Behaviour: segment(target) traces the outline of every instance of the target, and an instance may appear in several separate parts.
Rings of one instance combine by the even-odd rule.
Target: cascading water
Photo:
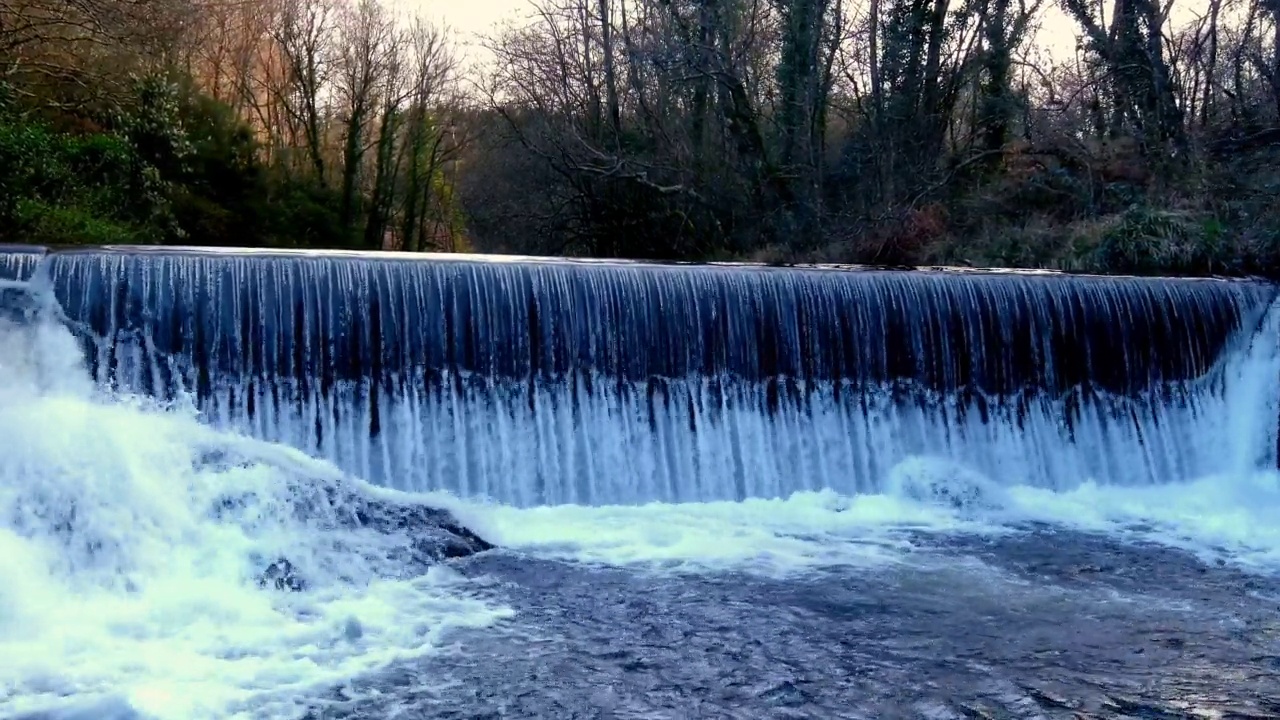
[[[729,626],[709,606],[735,603],[766,619],[771,638],[798,637],[847,658],[847,642],[818,637],[826,600],[843,619],[858,598],[852,578],[890,598],[906,573],[874,574],[882,562],[917,562],[928,530],[1004,535],[1028,520],[1155,540],[1270,570],[1280,566],[1280,474],[1274,473],[1280,392],[1280,315],[1274,287],[1261,283],[1048,277],[1025,274],[862,272],[287,253],[27,249],[0,257],[0,286],[0,591],[0,715],[24,720],[369,717],[434,696],[456,714],[487,693],[505,713],[529,694],[502,673],[542,677],[498,656],[480,690],[450,675],[450,662],[476,669],[476,647],[502,648],[539,667],[588,667],[594,690],[602,663],[617,655],[621,678],[647,677],[625,707],[683,681],[705,711],[707,687],[737,672],[741,654],[678,656],[688,638]],[[448,548],[411,518],[439,518],[442,505],[503,549],[455,570],[438,562]],[[665,606],[595,565],[687,570]],[[760,596],[745,577],[799,574],[817,566],[832,571],[782,591],[783,604],[756,611]],[[1012,605],[1014,615],[1089,616],[1094,605],[1056,605],[1069,589],[1056,586],[1038,601]],[[529,614],[559,617],[595,644],[567,657]],[[1021,577],[998,588],[977,616],[946,594],[937,607],[956,605],[962,634],[1029,584]],[[405,495],[359,482],[306,452],[393,488],[451,490],[500,503]],[[780,642],[740,677],[761,687],[794,643]],[[275,558],[286,558],[306,586],[269,584]],[[668,632],[660,619],[691,607],[706,614]],[[876,622],[871,647],[893,633],[899,618],[887,611]],[[766,706],[803,692],[788,683],[761,696]],[[600,645],[619,618],[645,626]],[[692,576],[731,569],[707,594]],[[903,645],[880,664],[912,682],[920,675],[895,667]],[[684,681],[675,663],[709,668],[707,677]],[[570,707],[558,677],[552,712]],[[616,606],[599,615],[601,586]],[[564,572],[570,593],[552,595]],[[814,625],[785,625],[816,612]],[[978,598],[993,577],[974,579]],[[574,599],[574,581],[593,593]]]
[[[691,502],[777,497],[824,488],[846,494],[879,492],[894,466],[911,457],[938,456],[1006,483],[1064,490],[1087,480],[1123,486],[1192,480],[1221,470],[1226,447],[1266,468],[1275,465],[1274,421],[1239,438],[1229,402],[1233,379],[1226,362],[1250,343],[1276,293],[1271,285],[1243,282],[1085,278],[1028,274],[799,270],[348,255],[111,249],[52,253],[40,267],[69,316],[88,330],[94,375],[104,385],[167,399],[189,395],[210,422],[305,450],[373,482],[414,491],[442,489],[513,505]]]
[[[27,280],[34,271],[37,265],[44,254],[44,249],[36,247],[8,246],[0,246],[0,281]]]
[[[362,484],[299,452],[213,429],[180,409],[160,409],[145,400],[100,392],[87,372],[81,350],[52,299],[25,283],[0,280],[0,577],[0,717],[27,720],[176,720],[299,717],[299,699],[313,695],[317,684],[340,683],[399,657],[431,653],[451,627],[487,627],[507,613],[472,597],[437,563],[452,527],[438,522],[443,512]],[[263,570],[280,557],[290,562],[294,589],[305,580],[305,595],[273,591]]]

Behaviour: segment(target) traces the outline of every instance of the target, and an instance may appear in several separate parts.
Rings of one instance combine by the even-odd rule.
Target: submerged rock
[[[270,587],[279,590],[287,590],[293,592],[301,592],[307,588],[307,583],[299,575],[296,567],[288,559],[280,558],[269,565],[259,576],[257,582],[258,586],[262,588]]]
[[[496,547],[456,521],[447,510],[422,506],[406,506],[366,499],[353,515],[354,527],[372,530],[384,534],[398,534],[408,538],[408,543],[392,551],[378,574],[400,577],[421,575],[431,567],[448,560],[467,557]],[[257,585],[262,588],[293,592],[306,591],[309,585],[299,568],[287,558],[281,557],[270,563],[257,577]]]
[[[951,509],[964,515],[982,511],[992,511],[1000,509],[1003,504],[1003,494],[1001,488],[989,479],[968,469],[947,461],[928,458],[912,458],[898,464],[890,471],[889,484],[891,493],[919,502]]]
[[[351,616],[345,622],[343,628],[343,634],[346,639],[351,642],[355,642],[361,639],[364,634],[363,626],[358,618]]]
[[[489,550],[496,547],[458,521],[448,510],[392,497],[385,497],[360,481],[333,473],[309,473],[277,458],[253,457],[239,449],[217,448],[198,453],[194,462],[196,471],[202,474],[230,473],[266,464],[274,467],[277,484],[252,490],[230,489],[214,499],[208,514],[219,523],[237,523],[253,534],[269,526],[296,528],[303,536],[316,531],[329,537],[321,542],[330,548],[346,547],[357,553],[361,537],[368,548],[370,535],[386,537],[372,543],[377,552],[363,554],[364,568],[375,576],[404,578],[420,575],[439,563]],[[256,577],[259,587],[292,592],[305,591],[310,585],[297,557],[275,556]],[[237,482],[228,482],[230,488],[237,488]]]
[[[466,557],[496,547],[456,520],[448,510],[417,504],[402,504],[368,498],[357,498],[354,502],[354,518],[359,525],[386,533],[401,531],[411,533],[415,538],[414,549],[437,562],[452,558]]]

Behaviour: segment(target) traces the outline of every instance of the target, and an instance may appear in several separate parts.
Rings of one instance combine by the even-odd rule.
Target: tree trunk
[[[602,39],[606,97],[608,120],[616,144],[621,136],[621,116],[616,74],[612,28],[612,19],[609,0],[599,0],[599,5]]]

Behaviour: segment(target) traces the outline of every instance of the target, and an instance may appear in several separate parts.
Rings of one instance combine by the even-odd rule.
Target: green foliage
[[[122,113],[119,120],[119,132],[129,143],[140,160],[164,178],[175,178],[181,176],[186,168],[186,161],[194,152],[182,115],[184,97],[177,86],[161,78],[153,76],[137,80],[134,85],[132,101],[128,110]]]
[[[149,166],[158,170],[159,184],[154,187],[166,194],[172,213],[168,223],[167,241],[203,245],[334,247],[347,245],[338,217],[339,195],[306,175],[295,175],[286,168],[264,166],[261,149],[252,131],[232,109],[189,86],[150,80],[138,83],[138,101],[124,117],[125,134]]]
[[[1095,269],[1113,272],[1141,274],[1206,274],[1227,270],[1220,258],[1224,258],[1221,233],[1205,232],[1214,226],[1205,220],[1184,213],[1134,206],[1117,218],[1104,234],[1089,263]]]
[[[74,136],[52,132],[47,126],[23,118],[11,110],[0,115],[0,236],[6,240],[63,244],[117,242],[149,242],[158,238],[144,218],[155,214],[164,199],[150,193],[143,179],[155,175],[139,158],[127,142],[115,135]]]
[[[239,121],[228,107],[205,96],[190,92],[166,107],[174,121],[185,130],[184,138],[165,140],[152,135],[160,152],[169,162],[173,208],[176,221],[183,232],[184,241],[197,245],[217,245],[240,244],[263,235],[269,212],[268,199],[270,195],[265,175],[257,160],[258,147],[250,130]]]
[[[313,180],[264,167],[254,134],[228,107],[186,87],[155,77],[135,81],[132,95],[122,101],[103,123],[104,131],[76,133],[56,131],[46,114],[24,112],[0,84],[0,241],[57,244],[175,243],[209,245],[337,246],[343,244],[337,216],[337,195]]]
[[[444,249],[461,252],[468,252],[472,250],[466,238],[466,223],[465,216],[454,185],[446,175],[443,167],[437,165],[429,180],[431,195],[438,204],[435,208],[426,208],[426,214],[439,233],[446,234],[448,238],[436,238],[436,250]],[[443,242],[448,242],[448,248],[438,246]]]
[[[23,241],[44,245],[87,244],[97,245],[120,244],[134,244],[143,239],[137,229],[121,222],[102,217],[100,212],[80,206],[70,205],[51,205],[39,200],[23,199],[18,202],[14,215],[15,223],[24,230]]]
[[[133,154],[128,184],[135,201],[131,208],[138,220],[154,228],[161,237],[167,240],[184,238],[185,233],[173,213],[171,202],[175,183],[183,178],[192,148],[179,114],[180,98],[176,86],[156,76],[135,80],[131,101],[118,120],[117,134],[127,143]]]
[[[345,247],[348,242],[339,221],[339,197],[337,192],[321,186],[308,178],[294,178],[285,176],[276,180],[274,190],[275,196],[266,211],[266,236],[270,244],[304,247]]]

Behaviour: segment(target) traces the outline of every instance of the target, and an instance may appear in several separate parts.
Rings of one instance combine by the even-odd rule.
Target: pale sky
[[[476,35],[490,32],[497,22],[527,16],[530,6],[528,0],[392,0],[392,4],[406,11],[449,26],[458,34],[458,39],[466,49],[466,53],[473,61],[486,54],[473,46]],[[1064,61],[1072,56],[1075,45],[1075,37],[1080,31],[1074,22],[1068,19],[1054,1],[1050,0],[1045,6],[1041,19],[1042,29],[1036,38],[1037,44],[1049,51],[1051,57]],[[1202,0],[1174,0],[1171,16],[1175,26],[1187,23],[1199,15],[1196,11]]]
[[[529,7],[527,0],[393,0],[395,5],[434,21],[442,21],[467,39],[477,33],[488,32],[496,22],[518,16]]]

